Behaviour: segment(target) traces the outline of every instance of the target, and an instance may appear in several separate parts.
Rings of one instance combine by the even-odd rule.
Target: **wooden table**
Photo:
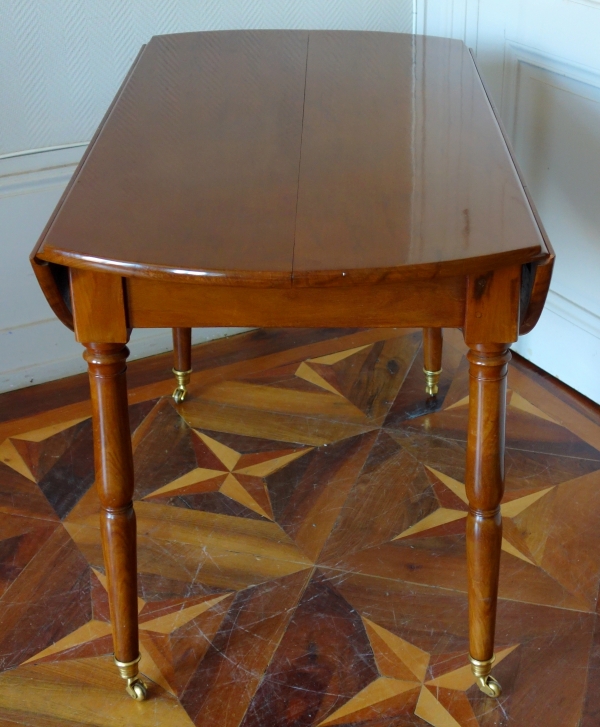
[[[101,525],[113,628],[115,660],[133,698],[144,699],[147,690],[139,677],[136,575],[136,525],[132,503],[133,463],[127,411],[126,346],[132,327],[173,327],[178,401],[184,396],[189,373],[191,326],[423,327],[427,393],[434,396],[441,363],[441,327],[460,327],[469,348],[470,390],[466,484],[470,507],[467,524],[471,663],[482,692],[497,697],[501,688],[491,675],[501,539],[506,378],[510,344],[536,324],[545,300],[554,257],[469,52],[460,41],[388,33],[305,31],[243,31],[194,33],[155,37],[142,48],[32,254],[33,269],[53,310],[83,344],[90,374],[98,490],[102,505]]]

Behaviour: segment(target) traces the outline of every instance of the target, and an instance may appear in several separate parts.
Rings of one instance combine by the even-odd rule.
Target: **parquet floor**
[[[503,546],[495,674],[505,689],[500,701],[487,700],[474,686],[467,663],[464,458],[468,384],[464,349],[459,332],[446,331],[441,391],[436,400],[424,397],[420,332],[393,330],[319,331],[254,332],[198,348],[190,400],[178,408],[168,396],[173,387],[167,358],[131,366],[131,410],[137,484],[135,495],[139,537],[139,606],[143,671],[150,685],[150,701],[138,704],[128,698],[112,664],[105,582],[98,528],[89,408],[81,378],[0,398],[13,409],[0,428],[0,725],[47,727],[84,725],[274,727],[343,725],[465,727],[591,727],[600,725],[600,630],[597,613],[600,576],[600,413],[518,360],[510,368]]]

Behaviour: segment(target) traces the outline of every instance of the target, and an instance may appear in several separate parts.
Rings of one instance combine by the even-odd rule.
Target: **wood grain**
[[[73,268],[70,272],[76,340],[83,343],[98,341],[109,343],[127,343],[129,336],[129,332],[127,328],[125,304],[123,288],[123,280],[118,276]]]
[[[297,233],[294,260],[294,285],[336,285],[458,273],[453,264],[461,260],[460,272],[470,272],[466,266],[477,264],[479,271],[526,261],[546,248],[469,52],[461,41],[396,34],[321,32],[310,33],[299,187]]]
[[[460,326],[464,320],[465,278],[449,277],[433,281],[422,281],[372,286],[361,286],[281,289],[277,288],[260,289],[250,288],[183,284],[129,277],[126,282],[129,322],[132,327],[237,326],[318,326],[324,321],[331,327],[348,326],[414,327],[419,326]]]
[[[191,368],[191,328],[173,328],[174,368],[179,371],[189,371]]]
[[[207,345],[198,363],[206,380],[191,399],[198,420],[205,405],[220,406],[222,430],[210,430],[197,420],[192,428],[170,401],[170,357],[138,363],[139,398],[162,365],[166,397],[133,405],[131,416],[138,483],[134,494],[140,535],[137,606],[140,628],[141,670],[150,687],[150,703],[138,706],[128,698],[112,662],[107,582],[103,568],[98,494],[80,486],[91,474],[89,424],[70,409],[53,409],[28,420],[15,408],[15,430],[6,429],[2,439],[0,543],[0,620],[7,626],[0,636],[0,724],[48,727],[142,723],[150,726],[234,721],[240,725],[337,723],[420,724],[427,715],[442,725],[470,727],[508,720],[529,727],[591,727],[597,720],[600,448],[594,437],[597,414],[557,382],[518,361],[509,362],[505,481],[494,669],[506,695],[496,702],[479,695],[469,671],[465,461],[468,431],[469,362],[459,331],[444,331],[444,368],[447,378],[434,407],[425,407],[419,333],[372,329],[334,337],[281,331],[281,341],[254,333]],[[271,521],[222,494],[218,507],[208,495],[153,496],[199,468],[220,468],[222,477],[233,474],[250,496],[259,497]],[[382,422],[350,437],[352,419],[323,419],[295,396],[300,392],[339,398]],[[295,441],[293,432],[277,426],[281,412],[270,411],[279,400],[299,431],[314,436],[327,421],[329,441],[309,444]],[[337,394],[296,375],[301,362],[316,369]],[[216,402],[229,392],[244,391],[245,401]],[[67,515],[58,516],[69,497],[78,500]],[[282,455],[302,453],[278,469]],[[270,415],[270,431],[260,428]],[[394,417],[382,417],[388,405]]]
[[[460,41],[399,34],[327,31],[227,31],[156,36],[142,52],[35,251],[34,259],[70,266],[206,284],[274,287],[369,284],[470,273],[479,274],[495,268],[546,260],[550,253],[470,54]],[[57,295],[47,286],[56,308]]]
[[[115,657],[122,662],[132,662],[139,655],[137,613],[137,597],[136,522],[132,504],[133,484],[133,466],[129,420],[127,413],[126,360],[128,349],[121,344],[97,344],[89,343],[84,354],[89,368],[94,430],[94,449],[97,477],[96,484],[101,503],[101,527],[105,566],[107,573]]]
[[[505,343],[472,348],[468,355],[470,366],[470,399],[466,470],[466,491],[469,502],[469,512],[467,518],[467,557],[469,584],[470,653],[473,658],[483,661],[490,659],[494,653],[494,640],[502,532],[500,504],[503,495],[504,475],[505,421],[507,366],[511,356]]]
[[[237,277],[246,284],[290,286],[308,32],[231,31],[157,36],[150,41],[100,133],[37,254],[64,264],[130,273],[150,273],[180,279],[184,270],[200,282],[219,283]]]

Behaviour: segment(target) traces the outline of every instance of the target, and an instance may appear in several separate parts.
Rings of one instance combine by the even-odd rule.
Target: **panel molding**
[[[479,0],[414,0],[415,12],[414,32],[420,34],[448,37],[463,40],[469,47],[477,48],[479,5]]]
[[[543,70],[569,80],[580,82],[600,90],[600,70],[572,62],[562,57],[507,39],[505,43],[505,59],[504,78],[501,105],[501,115],[511,139],[515,140],[517,113],[517,106],[519,91],[519,84],[524,65]]]
[[[514,349],[547,371],[600,404],[600,380],[592,373],[600,351],[600,306],[593,301],[580,297],[570,284],[565,288],[564,281],[555,281],[548,295],[544,312],[537,327],[515,345]],[[523,100],[525,78],[529,81],[537,81],[558,92],[566,92],[587,100],[600,102],[600,70],[570,61],[562,57],[507,39],[505,43],[505,61],[501,107],[503,119],[516,149],[523,143],[520,104]],[[556,265],[560,265],[560,253]],[[556,239],[557,246],[563,241]]]
[[[74,163],[43,169],[32,172],[25,172],[0,176],[0,198],[7,197],[14,195],[21,195],[35,193],[58,186],[65,187],[72,175],[76,167]]]
[[[550,290],[546,302],[546,307],[554,313],[569,323],[577,327],[590,335],[600,339],[600,311],[595,311],[588,308],[584,307],[554,290]]]
[[[80,143],[56,148],[41,149],[18,154],[12,154],[0,158],[0,198],[9,196],[33,193],[56,186],[66,186],[74,171],[85,149]]]
[[[598,9],[600,9],[600,0],[567,0],[567,2],[572,2],[572,3],[584,5]]]

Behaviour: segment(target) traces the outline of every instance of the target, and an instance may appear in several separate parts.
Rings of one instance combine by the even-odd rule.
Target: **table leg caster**
[[[423,370],[425,374],[426,380],[426,392],[428,396],[435,396],[438,392],[438,385],[442,369],[440,369],[437,371],[431,371],[424,368]]]
[[[480,661],[469,656],[473,674],[476,678],[476,682],[481,692],[490,697],[497,698],[502,694],[502,688],[498,681],[490,674],[495,657],[485,661]]]
[[[176,403],[181,403],[185,398],[187,394],[187,385],[189,384],[192,371],[191,369],[186,371],[180,371],[175,368],[172,370],[177,382],[177,386],[172,395]]]
[[[147,685],[139,678],[138,664],[142,656],[138,656],[138,658],[130,662],[121,662],[114,658],[115,664],[119,670],[121,677],[127,681],[126,690],[130,697],[137,701],[144,701],[147,696]]]

